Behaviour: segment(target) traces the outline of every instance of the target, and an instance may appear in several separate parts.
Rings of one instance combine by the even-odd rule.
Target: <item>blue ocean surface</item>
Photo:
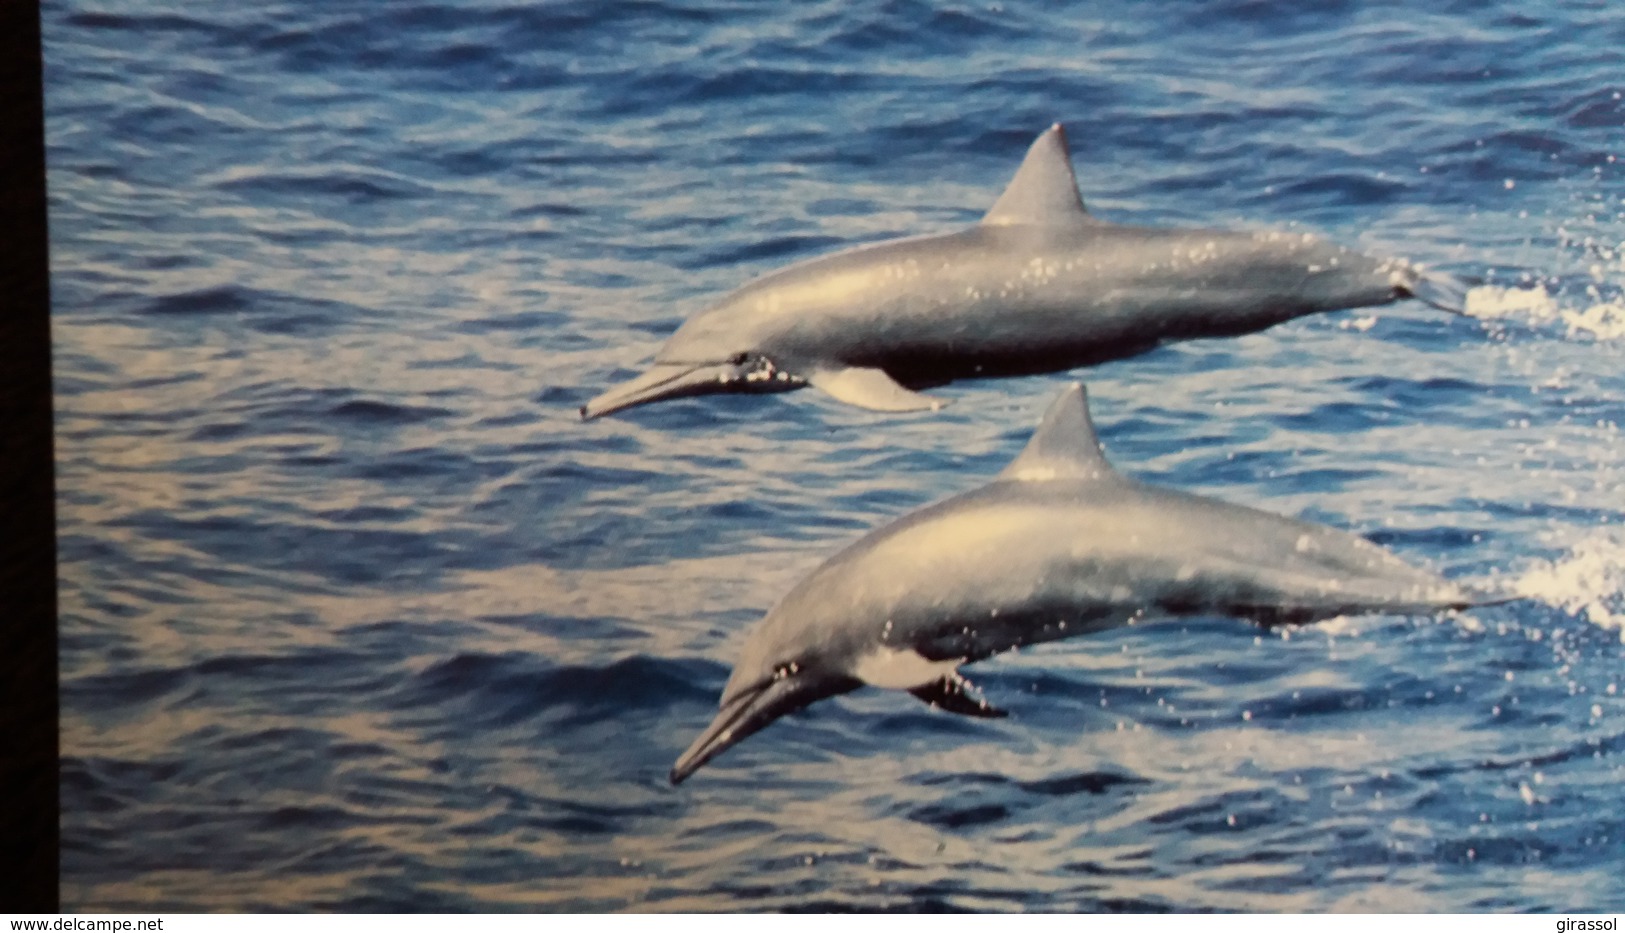
[[[1625,14],[1615,2],[1037,3],[412,0],[394,4],[48,0],[44,4],[60,567],[62,903],[67,910],[370,910],[1621,911],[1625,904],[1625,166]],[[1135,478],[1352,530],[1450,578],[1514,590],[1523,600],[1455,615],[1351,618],[1268,631],[1225,617],[1136,626],[1002,656],[968,671],[1010,718],[978,721],[936,711],[897,691],[861,690],[784,718],[673,789],[666,771],[710,717],[745,632],[796,580],[870,528],[987,480],[1018,452],[1050,398],[1070,379],[1086,380],[1108,456]],[[844,406],[818,392],[681,399],[582,424],[578,406],[641,369],[679,322],[754,275],[847,245],[971,224],[990,206],[1038,131],[1063,121],[1090,210],[1113,222],[1301,231],[1482,281],[1461,317],[1409,303],[1308,317],[1244,338],[1188,342],[1073,373],[953,384],[943,412],[895,417]]]

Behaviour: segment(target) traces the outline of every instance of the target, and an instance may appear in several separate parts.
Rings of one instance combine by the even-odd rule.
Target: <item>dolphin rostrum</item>
[[[1466,286],[1399,260],[1372,258],[1302,233],[1159,229],[1109,224],[1087,213],[1078,191],[1063,129],[1058,123],[1037,137],[1008,187],[978,224],[958,232],[890,240],[799,262],[756,279],[685,322],[657,353],[650,371],[599,395],[580,409],[584,420],[663,399],[719,392],[783,391],[811,384],[846,403],[883,411],[935,410],[946,401],[913,391],[960,379],[1050,372],[1138,355],[1168,341],[1247,334],[1310,313],[1384,304],[1412,296],[1454,313],[1462,310]]]
[[[959,666],[1023,645],[1072,637],[1145,620],[1214,615],[1241,617],[1264,624],[1302,623],[1355,613],[1415,614],[1467,607],[1494,601],[1404,562],[1386,550],[1348,532],[1136,482],[1117,473],[1105,460],[1089,418],[1083,386],[1073,383],[1051,406],[1026,448],[992,483],[921,509],[869,534],[837,554],[789,591],[750,633],[720,699],[720,713],[675,763],[669,779],[677,784],[726,749],[791,711],[865,685],[907,690],[923,701],[954,713],[986,717],[1005,715],[980,698],[958,672]]]

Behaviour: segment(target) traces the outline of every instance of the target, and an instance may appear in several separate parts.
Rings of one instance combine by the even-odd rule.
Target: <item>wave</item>
[[[145,302],[143,313],[157,317],[191,317],[232,319],[263,333],[299,336],[317,336],[370,317],[368,309],[340,301],[230,283],[155,295]]]
[[[461,653],[426,668],[403,685],[394,702],[398,708],[450,706],[467,711],[458,720],[483,727],[510,726],[540,718],[562,729],[613,720],[643,711],[662,712],[681,702],[714,704],[724,674],[713,664],[632,655],[601,665],[557,665],[528,654]]]

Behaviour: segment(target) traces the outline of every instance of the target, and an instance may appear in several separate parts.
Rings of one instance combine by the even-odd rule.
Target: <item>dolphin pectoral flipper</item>
[[[934,682],[910,689],[910,693],[929,705],[954,713],[979,718],[1005,718],[1009,713],[988,703],[972,685],[959,674],[954,673]]]
[[[878,411],[897,412],[937,410],[948,404],[948,400],[940,399],[910,390],[899,384],[880,368],[847,367],[815,370],[806,377],[807,381],[843,403]]]

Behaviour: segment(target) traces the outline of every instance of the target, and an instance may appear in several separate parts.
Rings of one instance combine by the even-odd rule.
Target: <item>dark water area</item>
[[[1619,911],[1625,908],[1625,439],[1625,58],[1625,16],[1611,3],[1045,5],[466,2],[193,4],[44,3],[61,595],[62,900],[65,910],[1148,910]],[[1085,378],[1109,456],[1129,476],[1354,531],[1450,578],[1507,586],[1527,599],[1457,615],[1353,618],[1267,632],[1224,617],[1121,629],[991,659],[971,671],[1008,720],[972,720],[936,712],[895,691],[861,690],[786,718],[673,789],[666,770],[710,718],[745,631],[798,579],[867,529],[987,480],[1015,455],[1061,384]],[[1184,343],[1074,373],[951,385],[940,413],[884,417],[814,392],[679,400],[584,424],[577,407],[640,369],[679,322],[755,274],[838,247],[973,223],[996,197],[1036,132],[1064,121],[1090,210],[1117,222],[1303,231],[1481,280],[1462,318],[1409,303],[1305,318],[1247,338]]]

